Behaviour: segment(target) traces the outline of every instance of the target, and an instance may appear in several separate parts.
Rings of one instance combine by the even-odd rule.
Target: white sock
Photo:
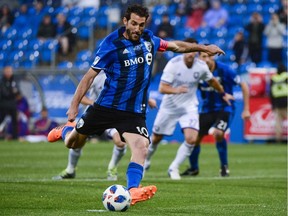
[[[194,147],[194,145],[187,144],[185,140],[180,146],[178,149],[176,156],[172,163],[170,164],[169,169],[178,169],[179,167],[185,160],[191,154]]]
[[[146,160],[150,160],[153,155],[156,151],[158,147],[158,144],[149,143],[151,144],[148,146],[148,151],[147,155]]]
[[[77,165],[79,159],[82,153],[82,148],[78,148],[76,149],[69,149],[68,162],[67,169],[66,167],[66,172],[71,174],[72,173],[74,172]]]
[[[115,145],[114,145],[112,153],[112,156],[110,161],[108,167],[109,170],[114,168],[117,167],[118,164],[121,159],[125,154],[127,149],[126,146],[126,145],[122,148],[120,148]]]

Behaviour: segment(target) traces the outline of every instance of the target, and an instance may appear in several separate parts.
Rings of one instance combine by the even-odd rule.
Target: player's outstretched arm
[[[90,68],[86,74],[83,77],[78,85],[73,97],[72,100],[71,104],[66,114],[67,114],[68,118],[68,121],[72,122],[75,120],[78,113],[78,107],[83,97],[87,92],[94,79],[100,71],[96,71],[91,68]]]
[[[244,105],[242,115],[242,119],[246,120],[249,119],[251,114],[250,113],[249,106],[250,108],[249,101],[249,89],[248,85],[244,82],[241,82],[240,85],[242,90],[243,98]]]
[[[168,41],[167,48],[166,50],[171,51],[178,53],[200,52],[204,52],[211,56],[216,55],[221,55],[226,53],[216,45],[205,45],[193,43],[190,43],[182,41]]]

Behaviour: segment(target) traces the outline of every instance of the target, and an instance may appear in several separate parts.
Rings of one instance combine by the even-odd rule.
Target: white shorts
[[[199,116],[197,112],[196,111],[187,113],[168,113],[164,111],[166,110],[159,110],[159,111],[154,122],[153,129],[153,133],[161,135],[168,135],[168,136],[172,135],[178,122],[179,122],[181,129],[190,128],[194,129],[198,131],[199,129]]]
[[[104,132],[106,136],[110,139],[112,139],[114,134],[118,132],[115,128],[112,128],[105,130],[105,132]]]

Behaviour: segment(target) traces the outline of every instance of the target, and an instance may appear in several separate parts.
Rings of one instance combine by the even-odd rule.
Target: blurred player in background
[[[224,54],[223,50],[213,44],[208,46],[188,43],[181,41],[166,41],[156,36],[150,30],[144,29],[149,16],[149,12],[147,8],[139,5],[133,5],[128,7],[123,19],[124,26],[109,34],[101,43],[92,66],[82,78],[77,88],[67,113],[68,117],[68,121],[66,125],[52,130],[48,136],[48,141],[53,142],[63,138],[65,145],[69,148],[80,148],[85,145],[86,139],[89,135],[95,134],[100,135],[107,129],[112,128],[116,128],[119,133],[122,140],[129,145],[131,152],[131,159],[126,171],[127,187],[131,194],[132,204],[150,199],[157,192],[157,187],[153,185],[143,187],[139,187],[143,176],[143,167],[147,152],[147,148],[149,143],[149,135],[146,124],[146,112],[149,93],[148,91],[154,59],[157,51],[163,51],[168,50],[181,53],[200,51],[206,52],[211,55]],[[88,108],[78,121],[76,127],[73,122],[76,118],[78,113],[78,107],[81,100],[86,93],[94,79],[98,74],[103,69],[107,77],[102,91],[96,102]]]
[[[207,81],[208,83],[220,93],[227,102],[234,97],[228,94],[225,96],[223,88],[217,80],[213,76],[206,63],[194,57],[198,53],[194,52],[192,53],[188,53],[174,57],[168,62],[164,69],[159,87],[160,93],[165,94],[163,98],[153,126],[153,132],[151,140],[151,143],[148,148],[148,152],[144,167],[146,171],[150,168],[151,159],[164,135],[171,136],[175,129],[177,122],[179,122],[185,138],[185,140],[178,149],[176,157],[169,167],[168,172],[171,179],[176,180],[181,179],[179,172],[179,167],[191,153],[195,143],[199,129],[198,112],[198,101],[196,93],[198,84],[201,80]],[[189,43],[198,43],[195,39],[191,38],[184,40]]]
[[[199,171],[198,159],[200,152],[200,143],[204,136],[208,134],[209,129],[213,126],[214,130],[213,135],[216,141],[216,146],[220,160],[220,176],[229,176],[227,146],[227,142],[224,136],[226,130],[227,130],[232,119],[235,108],[233,100],[231,101],[232,105],[230,106],[223,100],[222,96],[209,87],[208,83],[204,82],[200,83],[199,87],[203,101],[202,105],[200,108],[200,129],[196,144],[189,158],[191,167],[181,174],[183,176],[192,175],[198,175]],[[201,51],[199,58],[206,62],[213,75],[221,84],[224,88],[224,91],[232,95],[233,93],[233,87],[236,85],[240,85],[242,90],[244,105],[242,114],[242,118],[246,120],[250,117],[249,104],[249,90],[247,85],[245,82],[241,82],[240,77],[228,66],[218,61],[215,61],[213,56],[209,56],[209,55]]]
[[[112,157],[109,163],[107,173],[107,180],[117,180],[117,166],[121,159],[126,153],[126,144],[121,141],[119,134],[115,128],[107,129],[105,132],[108,138],[113,139],[114,145],[112,153]],[[76,148],[74,149],[69,149],[68,162],[66,169],[58,175],[53,177],[54,180],[68,179],[75,178],[76,173],[75,170],[82,152],[82,148]],[[89,92],[89,97],[83,97],[81,103],[85,105],[93,105],[94,101],[98,98],[103,88],[106,77],[105,73],[102,70],[97,77],[96,77],[91,85]]]

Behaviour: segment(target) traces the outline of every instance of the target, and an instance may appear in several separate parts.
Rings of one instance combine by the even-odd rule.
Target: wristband
[[[227,92],[222,92],[224,93],[220,93],[222,97],[224,97],[226,93]]]

